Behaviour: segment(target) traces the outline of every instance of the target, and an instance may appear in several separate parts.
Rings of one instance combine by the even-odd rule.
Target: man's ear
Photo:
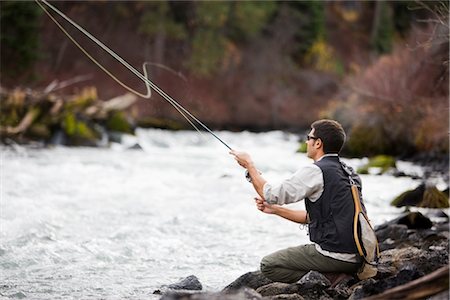
[[[323,144],[322,140],[319,138],[320,139],[316,139],[315,143],[317,148],[320,148]]]

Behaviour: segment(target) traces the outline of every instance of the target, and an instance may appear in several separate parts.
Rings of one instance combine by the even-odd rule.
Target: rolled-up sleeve
[[[266,183],[263,188],[263,192],[266,202],[273,204],[278,204],[280,205],[292,203],[300,201],[308,197],[313,197],[312,201],[318,199],[323,191],[323,175],[321,170],[318,166],[311,164],[299,170],[289,178],[285,180],[280,184],[275,186],[269,183]]]

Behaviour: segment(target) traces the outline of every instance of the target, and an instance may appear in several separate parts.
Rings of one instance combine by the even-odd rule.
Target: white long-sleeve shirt
[[[317,201],[323,193],[324,187],[323,174],[321,168],[314,164],[312,164],[302,168],[297,171],[289,178],[285,180],[280,184],[276,186],[266,183],[263,188],[264,198],[270,204],[277,204],[281,205],[298,202],[307,198],[313,202]],[[359,257],[355,254],[341,253],[332,252],[322,249],[316,242],[315,244],[317,251],[326,256],[340,260],[350,262],[357,262]],[[326,154],[319,159],[319,160],[327,156],[337,156],[337,154]]]

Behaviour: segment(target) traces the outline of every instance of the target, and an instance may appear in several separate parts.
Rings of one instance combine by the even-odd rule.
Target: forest
[[[143,62],[149,62],[149,78],[212,129],[264,131],[271,130],[284,130],[303,133],[316,118],[332,118],[341,122],[350,136],[345,152],[352,156],[387,154],[408,158],[422,152],[448,156],[449,34],[447,1],[136,1],[98,1],[92,2],[57,1],[50,2],[140,71]],[[1,1],[1,137],[19,140],[35,139],[49,141],[56,130],[86,138],[96,138],[98,129],[92,123],[99,122],[110,130],[130,132],[137,126],[176,129],[190,129],[189,125],[177,111],[155,93],[150,100],[138,99],[120,111],[103,111],[93,117],[86,112],[90,106],[124,95],[126,91],[89,60],[60,30],[35,2]],[[139,79],[61,18],[55,16],[83,47],[122,81],[136,89],[144,91],[146,86]],[[55,103],[60,103],[58,112],[51,115],[51,108],[55,109]]]

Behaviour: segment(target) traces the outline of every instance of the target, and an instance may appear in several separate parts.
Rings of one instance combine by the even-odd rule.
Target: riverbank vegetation
[[[134,65],[151,60],[150,78],[212,129],[247,130],[269,130],[278,129],[302,132],[317,118],[325,117],[338,119],[349,133],[349,140],[343,153],[348,156],[371,156],[383,154],[406,158],[425,153],[447,158],[449,150],[448,129],[448,28],[448,3],[444,1],[363,1],[328,2],[314,1],[290,2],[265,1],[261,2],[198,2],[192,1],[122,2],[105,1],[101,2],[62,2],[55,5]],[[182,117],[157,95],[148,102],[137,98],[126,111],[114,110],[99,118],[103,101],[124,95],[124,90],[99,70],[68,40],[34,2],[6,1],[1,3],[1,19],[2,137],[19,141],[24,137],[49,141],[59,129],[71,138],[69,144],[78,144],[76,139],[102,140],[102,129],[132,133],[135,126],[152,126],[175,129],[186,128]],[[98,59],[122,80],[137,88],[144,85],[69,26],[65,27]],[[72,83],[61,87],[57,94],[33,97],[50,86],[54,80]],[[56,110],[54,97],[61,99],[61,116],[52,115],[52,109]],[[90,116],[91,107],[97,107],[100,111]],[[95,89],[95,95],[83,96],[90,89]]]

